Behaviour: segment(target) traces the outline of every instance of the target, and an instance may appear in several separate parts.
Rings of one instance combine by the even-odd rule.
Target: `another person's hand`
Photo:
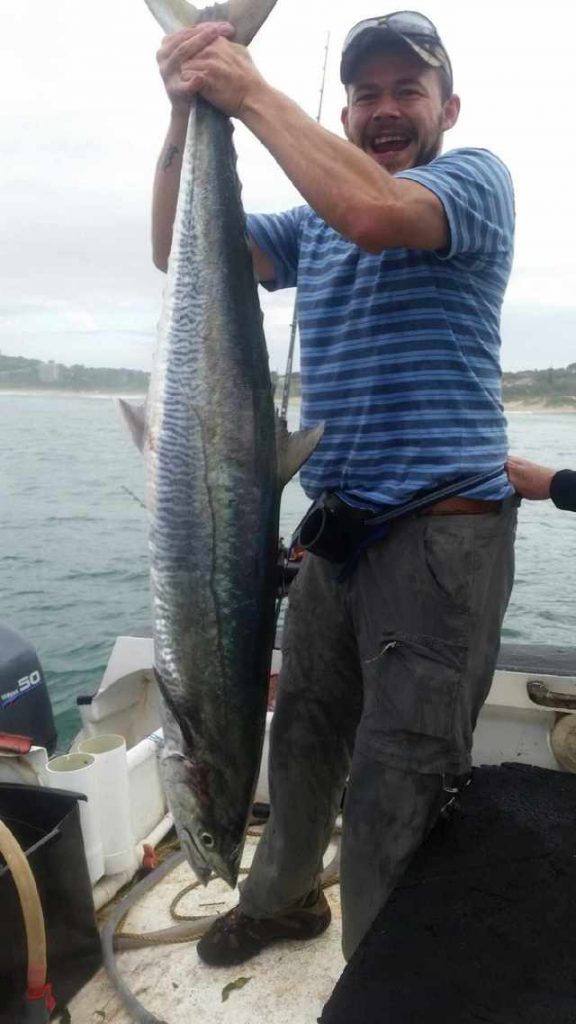
[[[207,22],[197,26],[185,29],[165,37],[157,54],[157,61],[167,94],[174,109],[187,112],[194,96],[199,90],[200,81],[196,75],[190,74],[191,63],[204,50],[209,47],[221,36],[232,38],[234,34],[234,27],[228,22]]]
[[[544,500],[550,498],[550,489],[552,480],[557,470],[542,466],[525,459],[513,455],[508,458],[506,466],[510,482],[518,494],[529,500]]]

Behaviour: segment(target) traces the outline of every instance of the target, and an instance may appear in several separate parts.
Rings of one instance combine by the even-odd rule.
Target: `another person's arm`
[[[551,499],[558,509],[576,511],[576,471],[566,469],[558,471],[515,456],[510,456],[507,463],[508,474],[511,482],[518,494],[530,500],[542,500]]]

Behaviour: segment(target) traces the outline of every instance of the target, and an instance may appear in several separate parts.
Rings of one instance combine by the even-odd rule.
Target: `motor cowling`
[[[51,754],[56,747],[57,734],[44,674],[34,646],[14,630],[0,624],[0,732],[30,737],[35,745],[44,746]]]

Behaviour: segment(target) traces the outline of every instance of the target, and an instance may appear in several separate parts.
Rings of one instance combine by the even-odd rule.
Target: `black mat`
[[[403,880],[346,969],[320,1019],[326,1024],[576,1024],[576,776],[518,765],[478,768],[457,816],[436,828],[415,858]]]

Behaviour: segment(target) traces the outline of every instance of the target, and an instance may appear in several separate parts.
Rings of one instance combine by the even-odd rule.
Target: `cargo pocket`
[[[429,517],[422,535],[423,559],[428,575],[429,586],[439,600],[460,613],[466,614],[470,609],[473,577],[474,555],[474,528],[467,516],[465,521],[454,521],[453,517]]]
[[[396,632],[384,636],[379,654],[363,663],[365,687],[365,705],[366,723],[373,737],[377,731],[386,743],[418,737],[457,743],[455,721],[467,651],[467,644],[445,640],[432,636]]]

